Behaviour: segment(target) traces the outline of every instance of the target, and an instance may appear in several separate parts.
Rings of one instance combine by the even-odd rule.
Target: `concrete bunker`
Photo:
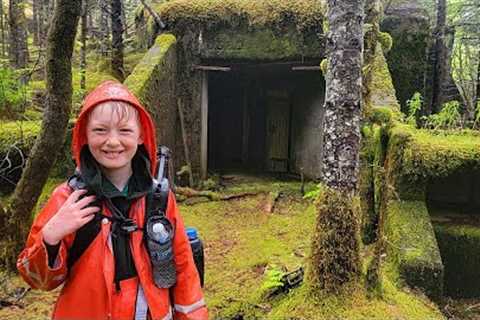
[[[213,1],[193,3],[187,0],[175,0],[152,6],[168,27],[160,32],[147,12],[138,12],[136,18],[139,43],[152,45],[144,58],[125,82],[151,110],[158,127],[158,142],[172,148],[175,169],[189,167],[195,179],[207,179],[209,172],[247,171],[303,174],[306,178],[317,179],[321,175],[323,102],[325,87],[320,64],[325,55],[325,41],[323,27],[325,7],[317,1],[303,0],[286,5],[277,1],[253,2],[235,2]]]
[[[427,185],[427,205],[431,218],[444,268],[444,295],[455,298],[469,298],[480,297],[480,259],[478,255],[480,249],[480,171],[463,169],[442,178],[431,179]]]
[[[321,165],[324,82],[323,78],[317,68],[312,69],[295,63],[281,62],[264,63],[252,62],[250,63],[234,63],[222,72],[209,72],[205,79],[208,83],[208,115],[207,166],[209,171],[222,172],[232,170],[241,170],[246,171],[305,174],[312,178],[318,178],[321,171]]]

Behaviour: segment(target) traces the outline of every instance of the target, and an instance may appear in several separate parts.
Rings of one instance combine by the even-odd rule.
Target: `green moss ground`
[[[209,202],[193,205],[180,205],[181,213],[187,226],[196,226],[205,244],[206,266],[206,279],[205,293],[211,319],[231,319],[242,314],[245,319],[382,319],[443,319],[436,307],[423,298],[409,292],[399,290],[389,282],[384,282],[383,291],[383,298],[372,297],[359,285],[342,294],[335,296],[321,296],[313,294],[308,283],[287,293],[268,299],[264,298],[262,286],[265,280],[265,268],[284,268],[291,270],[306,263],[309,255],[310,235],[314,227],[316,215],[314,205],[309,201],[303,200],[299,192],[300,183],[248,177],[236,179],[224,192],[267,191],[278,190],[282,191],[273,213],[265,213],[262,209],[266,199],[266,193],[234,200],[217,202]],[[0,309],[0,319],[48,319],[58,290],[51,292],[30,291],[20,303],[24,308],[10,307]],[[18,277],[13,277],[4,283],[12,289],[24,285]],[[44,197],[61,180],[50,180],[41,196]],[[307,190],[313,188],[309,183]]]

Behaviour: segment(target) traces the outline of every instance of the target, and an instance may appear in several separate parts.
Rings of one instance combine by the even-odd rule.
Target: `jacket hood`
[[[74,127],[72,141],[72,152],[77,168],[80,168],[81,159],[80,154],[83,146],[87,144],[86,129],[88,118],[88,114],[99,104],[109,101],[121,101],[127,103],[139,111],[139,119],[142,131],[145,150],[147,151],[151,166],[150,165],[151,174],[155,175],[157,161],[156,156],[157,150],[155,134],[155,128],[151,117],[135,96],[123,84],[112,81],[106,81],[95,88],[85,99],[82,105],[82,108]]]

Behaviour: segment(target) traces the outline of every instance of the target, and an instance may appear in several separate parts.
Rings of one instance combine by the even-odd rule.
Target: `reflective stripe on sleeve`
[[[135,320],[146,320],[147,318],[148,307],[142,286],[139,284],[138,286],[136,303],[135,310]]]
[[[169,308],[169,311],[167,315],[163,318],[161,319],[164,320],[172,320],[173,318],[173,316],[171,308]]]
[[[176,311],[186,314],[196,310],[201,307],[205,306],[205,302],[203,298],[202,299],[194,303],[189,305],[185,305],[175,304],[174,307]]]

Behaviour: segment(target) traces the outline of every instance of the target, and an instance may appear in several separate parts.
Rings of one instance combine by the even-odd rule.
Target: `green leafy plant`
[[[311,190],[305,193],[306,194],[302,197],[305,199],[310,200],[316,200],[321,193],[322,189],[322,184],[320,183],[316,185],[315,186],[315,187]]]
[[[7,67],[0,67],[0,118],[16,118],[16,115],[23,112],[26,102],[26,89],[24,85],[20,83],[15,72],[11,69]]]
[[[461,122],[460,103],[455,100],[444,103],[442,109],[439,113],[428,116],[425,123],[426,127],[434,129],[452,129],[457,128],[461,126]]]
[[[264,279],[260,288],[260,291],[264,297],[268,297],[272,295],[283,287],[284,283],[282,281],[282,277],[284,276],[285,272],[278,267],[274,265],[268,266],[264,274]]]
[[[407,116],[406,121],[408,124],[416,126],[417,124],[417,120],[418,114],[420,111],[422,107],[423,102],[423,98],[419,92],[415,92],[412,97],[411,99],[407,100],[408,113]]]

